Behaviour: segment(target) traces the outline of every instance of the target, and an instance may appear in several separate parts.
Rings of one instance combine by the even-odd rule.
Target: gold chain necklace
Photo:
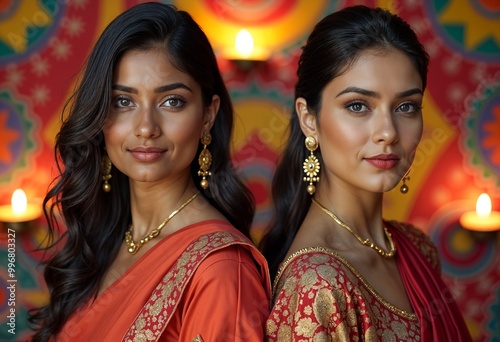
[[[370,247],[376,251],[382,256],[386,258],[390,258],[393,257],[396,251],[396,247],[393,240],[390,232],[384,226],[384,232],[390,245],[390,251],[386,252],[379,246],[374,243],[368,238],[364,240],[351,228],[346,224],[339,219],[335,214],[327,209],[321,204],[316,200],[312,197],[312,202],[317,205],[320,209],[333,219],[335,222],[355,236],[358,241],[363,245]]]
[[[125,242],[128,247],[128,252],[134,255],[142,246],[159,235],[164,226],[178,213],[183,209],[196,198],[200,194],[197,192],[185,202],[177,209],[172,212],[157,228],[152,231],[138,242],[136,244],[132,237],[133,227],[132,223],[129,228],[125,234]]]

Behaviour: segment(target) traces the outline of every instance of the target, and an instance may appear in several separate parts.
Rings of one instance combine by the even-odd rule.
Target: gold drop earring
[[[208,189],[209,183],[206,177],[211,176],[211,172],[209,170],[212,160],[212,156],[210,152],[206,147],[211,143],[212,139],[210,132],[206,130],[203,134],[201,140],[201,144],[203,144],[203,148],[199,156],[198,161],[200,166],[200,170],[198,172],[198,176],[202,176],[202,180],[200,182],[200,186],[204,189]]]
[[[310,155],[306,158],[303,164],[303,167],[305,175],[303,179],[305,182],[309,182],[309,185],[307,187],[307,192],[311,195],[315,194],[316,188],[313,182],[319,182],[319,176],[318,176],[320,169],[320,165],[319,161],[313,152],[318,148],[318,143],[314,137],[310,136],[305,138],[305,144],[306,148],[310,151]]]
[[[112,166],[111,160],[110,159],[107,155],[103,155],[101,158],[101,171],[103,183],[102,186],[103,191],[107,193],[111,191],[111,186],[108,181],[112,178],[111,172]]]
[[[409,188],[405,182],[410,180],[410,177],[408,175],[411,169],[408,169],[408,170],[403,177],[402,180],[403,183],[400,188],[400,192],[404,194],[408,193],[409,189]]]

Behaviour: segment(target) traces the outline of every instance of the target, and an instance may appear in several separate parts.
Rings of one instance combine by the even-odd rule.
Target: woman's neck
[[[148,234],[151,230],[155,228],[172,212],[177,209],[190,197],[197,192],[193,180],[190,178],[180,179],[174,182],[142,183],[130,183],[131,208],[132,222],[134,229],[134,235],[141,236]]]

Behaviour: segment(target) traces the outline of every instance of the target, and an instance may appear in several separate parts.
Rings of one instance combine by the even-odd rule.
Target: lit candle
[[[482,193],[478,198],[476,204],[476,212],[467,212],[461,216],[460,220],[460,224],[465,228],[476,231],[494,231],[500,229],[500,212],[492,211],[492,206],[490,197],[486,193]]]
[[[22,189],[18,189],[14,191],[11,200],[11,205],[4,205],[0,206],[0,222],[9,223],[26,222],[33,221],[40,217],[42,213],[42,211],[40,207],[34,204],[29,204],[25,193]]]
[[[238,32],[238,33],[235,40],[235,48],[242,58],[245,59],[249,58],[252,54],[254,50],[254,42],[252,37],[248,30],[244,29],[243,29]]]
[[[255,46],[254,40],[250,32],[245,29],[241,29],[236,35],[234,42],[234,46],[226,48],[223,52],[225,58],[229,60],[239,60],[260,61],[264,61],[269,59],[270,55],[269,51],[261,47]]]

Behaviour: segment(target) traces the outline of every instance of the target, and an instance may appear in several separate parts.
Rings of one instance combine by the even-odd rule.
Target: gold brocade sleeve
[[[281,281],[277,288],[276,301],[272,312],[267,322],[267,333],[268,341],[350,341],[363,335],[364,341],[378,341],[375,331],[371,325],[368,318],[366,322],[358,322],[356,309],[364,310],[364,303],[357,306],[352,304],[358,301],[353,298],[348,291],[343,290],[340,283],[344,280],[334,267],[328,264],[329,256],[321,254],[299,256],[282,276]],[[359,327],[366,324],[366,329],[360,331]],[[332,281],[340,282],[332,285]]]
[[[415,315],[398,309],[383,299],[347,261],[333,251],[320,247],[312,247],[297,252],[283,264],[278,275],[274,290],[274,306],[266,324],[267,341],[414,341],[418,341],[419,333],[419,325]]]

